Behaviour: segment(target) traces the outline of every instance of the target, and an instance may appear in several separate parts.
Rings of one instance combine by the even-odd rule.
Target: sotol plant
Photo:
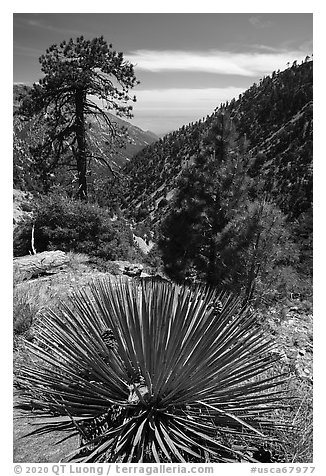
[[[206,287],[177,286],[170,283],[144,282],[117,280],[96,280],[89,288],[72,296],[69,302],[62,303],[60,310],[43,312],[35,343],[27,343],[34,358],[17,373],[17,384],[20,390],[19,408],[33,411],[34,416],[44,418],[33,434],[62,430],[69,436],[80,435],[81,446],[66,458],[77,462],[226,462],[255,461],[253,457],[255,439],[262,440],[277,424],[267,418],[266,413],[279,407],[282,391],[279,386],[285,380],[266,371],[273,366],[273,344],[267,341],[256,324],[254,315],[240,307],[239,300]]]

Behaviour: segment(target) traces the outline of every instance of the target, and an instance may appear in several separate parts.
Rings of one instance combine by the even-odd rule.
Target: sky
[[[134,117],[131,122],[145,130],[149,130],[161,135],[210,114],[221,103],[238,96],[261,78],[278,69],[282,70],[295,60],[299,62],[312,53],[312,13],[13,13],[13,82],[31,84],[42,76],[38,59],[50,45],[82,35],[88,39],[103,35],[116,51],[122,51],[126,60],[135,65],[135,74],[140,83],[132,92],[138,97],[133,109]]]

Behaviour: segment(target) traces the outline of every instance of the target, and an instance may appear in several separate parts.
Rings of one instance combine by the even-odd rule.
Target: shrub
[[[14,338],[21,335],[25,335],[25,337],[28,337],[29,331],[32,325],[35,316],[38,310],[38,306],[26,290],[22,290],[16,287],[15,286],[13,296],[13,324]]]
[[[164,196],[158,203],[157,207],[159,208],[163,208],[166,207],[169,203],[169,202]]]
[[[240,306],[238,299],[205,287],[190,287],[150,281],[140,283],[126,280],[98,280],[93,283],[89,291],[81,290],[55,312],[50,310],[44,312],[39,324],[36,343],[28,343],[29,350],[36,359],[21,368],[17,379],[20,390],[20,408],[47,418],[33,434],[62,430],[70,436],[80,435],[82,446],[66,458],[78,462],[227,462],[254,461],[255,438],[268,438],[268,433],[278,424],[265,417],[267,412],[278,408],[282,391],[279,386],[283,381],[276,376],[263,376],[273,367],[272,344],[262,334],[253,314]]]
[[[95,257],[90,262],[90,263],[96,270],[114,275],[120,275],[121,273],[119,266],[117,263],[111,261],[107,261],[103,259]]]
[[[32,330],[36,317],[41,309],[44,307],[44,302],[49,302],[50,294],[40,285],[36,286],[32,283],[27,283],[25,274],[14,269],[13,305],[13,320],[14,348],[18,342],[19,336],[29,340],[33,338],[33,334]]]
[[[95,205],[59,196],[51,195],[36,200],[33,212],[33,219],[27,219],[14,234],[14,251],[16,255],[27,255],[31,250],[31,232],[34,225],[34,237],[35,247],[38,252],[59,249],[66,252],[71,251],[87,254],[108,260],[125,259],[137,259],[139,253],[135,249],[133,245],[132,233],[126,224],[121,221],[111,221],[110,216],[105,210]]]

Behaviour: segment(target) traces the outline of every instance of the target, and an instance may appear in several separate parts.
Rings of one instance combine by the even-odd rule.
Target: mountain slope
[[[107,115],[112,123],[117,125],[119,130],[126,130],[126,138],[123,147],[115,147],[111,136],[105,123],[101,119],[97,120],[94,118],[90,118],[92,135],[91,133],[91,138],[94,142],[100,138],[100,141],[106,145],[111,145],[112,150],[105,150],[105,157],[110,160],[112,164],[118,167],[123,167],[136,154],[145,147],[158,140],[158,136],[150,131],[144,131],[140,128],[124,120],[109,113]]]
[[[130,180],[131,185],[126,194],[129,211],[138,219],[142,219],[149,215],[154,222],[158,221],[168,206],[178,186],[178,179],[183,170],[193,163],[200,154],[210,154],[217,134],[215,125],[221,116],[226,115],[236,123],[237,132],[246,144],[246,160],[248,160],[248,174],[257,182],[256,193],[267,193],[292,221],[311,210],[312,194],[312,107],[313,61],[307,61],[300,65],[296,64],[284,71],[275,73],[255,84],[237,99],[222,105],[206,118],[185,126],[161,139],[138,153],[124,169]]]

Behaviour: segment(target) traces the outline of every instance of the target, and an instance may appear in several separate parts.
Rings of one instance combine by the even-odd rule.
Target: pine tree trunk
[[[217,249],[216,245],[214,241],[214,237],[212,236],[210,241],[209,254],[209,259],[207,276],[207,280],[208,284],[212,286],[216,286],[217,284],[217,274],[216,263]]]
[[[86,172],[87,168],[86,165],[87,161],[86,154],[86,145],[85,122],[84,111],[85,93],[83,89],[81,89],[76,91],[75,96],[76,120],[76,128],[77,150],[76,158],[77,162],[78,184],[78,191],[77,196],[82,200],[87,200],[87,189]]]
[[[249,304],[253,297],[255,292],[256,282],[260,267],[260,263],[258,261],[259,247],[260,237],[260,233],[257,233],[256,240],[254,246],[254,253],[251,261],[250,270],[249,270],[247,283],[245,291],[245,297],[244,301],[245,305]]]

